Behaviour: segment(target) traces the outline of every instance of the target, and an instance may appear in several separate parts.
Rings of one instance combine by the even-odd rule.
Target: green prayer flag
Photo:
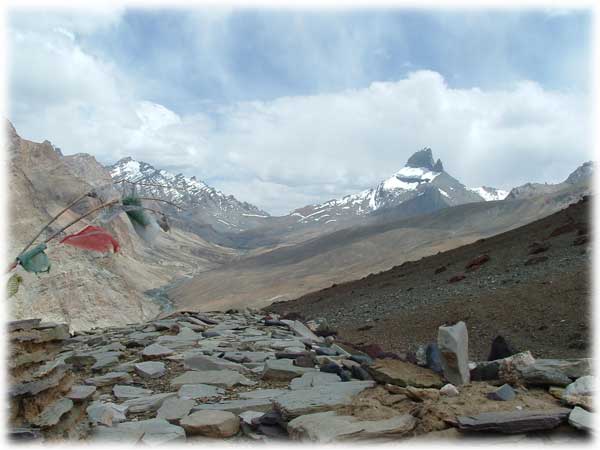
[[[19,263],[26,271],[36,273],[49,272],[51,265],[47,255],[43,252],[47,247],[45,243],[43,243],[18,256],[17,260]]]
[[[15,273],[9,279],[7,284],[8,294],[8,298],[12,297],[13,296],[18,292],[20,285],[21,284],[23,280],[21,276]]]

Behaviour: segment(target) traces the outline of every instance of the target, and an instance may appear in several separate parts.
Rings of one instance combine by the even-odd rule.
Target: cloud
[[[583,94],[548,89],[533,81],[522,80],[501,88],[450,88],[442,74],[431,70],[416,71],[395,81],[373,82],[361,88],[323,91],[313,95],[278,96],[272,99],[199,104],[191,111],[178,111],[140,94],[138,80],[110,59],[84,45],[81,37],[120,22],[119,13],[85,23],[53,17],[45,26],[12,27],[10,34],[11,119],[23,137],[39,141],[49,139],[66,153],[89,152],[106,164],[128,155],[163,168],[195,175],[227,193],[277,214],[368,188],[401,168],[412,153],[425,146],[433,147],[434,156],[442,158],[447,171],[469,186],[488,185],[505,188],[531,181],[559,181],[584,160],[591,159],[590,104]],[[230,66],[221,61],[215,74],[225,84]],[[215,35],[199,35],[202,46],[209,48]]]

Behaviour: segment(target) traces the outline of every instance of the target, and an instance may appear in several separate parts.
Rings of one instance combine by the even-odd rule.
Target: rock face
[[[452,326],[441,326],[438,330],[438,346],[440,351],[443,370],[445,378],[451,383],[458,386],[464,384],[469,383],[470,379],[468,352],[468,332],[465,323],[461,321]]]
[[[216,438],[224,438],[234,436],[239,430],[240,425],[239,418],[234,414],[229,412],[219,411],[199,411],[185,417],[180,421],[181,425],[189,435],[199,435]]]

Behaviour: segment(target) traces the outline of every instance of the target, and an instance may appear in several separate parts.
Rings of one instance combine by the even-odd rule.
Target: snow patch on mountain
[[[481,197],[486,201],[493,201],[504,200],[508,196],[509,192],[504,190],[493,188],[492,187],[480,186],[482,187],[468,188],[467,189],[475,193]]]

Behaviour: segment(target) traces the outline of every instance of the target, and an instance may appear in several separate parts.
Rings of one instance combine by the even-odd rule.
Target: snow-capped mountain
[[[405,206],[413,211],[416,207],[418,211],[427,212],[443,207],[487,200],[485,196],[498,195],[502,192],[495,189],[491,192],[485,191],[483,195],[476,190],[467,188],[445,171],[441,160],[434,161],[431,148],[424,148],[411,156],[403,168],[373,188],[320,204],[307,206],[293,211],[290,216],[296,217],[299,223],[310,223],[319,222],[325,224],[333,224],[337,222],[346,220],[352,216],[363,216],[377,213],[395,207]]]
[[[505,199],[509,193],[509,191],[507,191],[486,186],[479,186],[481,187],[468,188],[470,191],[475,193],[481,197],[486,201],[496,201]]]
[[[166,170],[158,169],[147,163],[127,157],[108,167],[114,182],[119,182],[124,179],[133,182],[144,183],[136,185],[137,193],[146,196],[167,200],[183,207],[186,211],[176,215],[181,219],[188,219],[200,226],[210,225],[218,231],[239,231],[255,227],[262,220],[269,217],[268,213],[249,203],[240,201],[231,195],[226,195],[194,177],[187,177],[182,174],[174,174]],[[123,189],[131,189],[131,184],[123,183]],[[171,212],[176,213],[172,207]]]

